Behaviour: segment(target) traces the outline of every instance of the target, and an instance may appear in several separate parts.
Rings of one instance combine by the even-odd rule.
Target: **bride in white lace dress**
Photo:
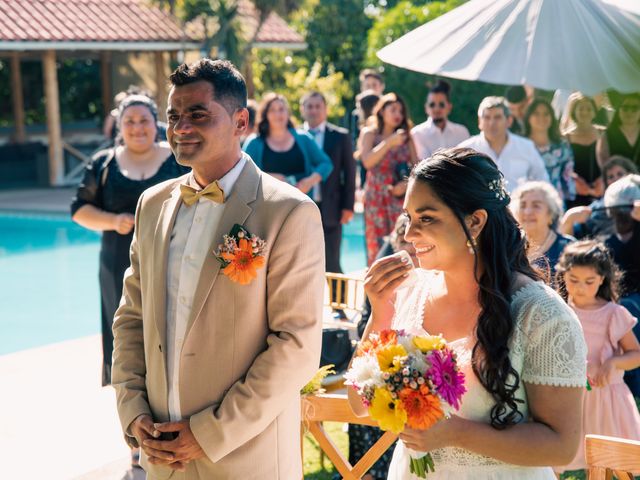
[[[419,452],[432,452],[436,471],[427,475],[428,480],[454,479],[485,480],[530,479],[555,479],[551,466],[565,464],[572,459],[580,440],[582,398],[586,381],[586,347],[579,323],[573,312],[555,292],[540,281],[529,265],[525,253],[525,242],[516,222],[508,209],[509,197],[496,166],[488,157],[467,149],[451,149],[439,152],[416,167],[410,178],[404,207],[410,221],[404,238],[414,244],[421,267],[415,285],[405,288],[401,285],[411,267],[396,256],[386,257],[374,263],[368,272],[365,287],[372,305],[372,315],[363,336],[387,328],[404,329],[416,334],[427,332],[443,335],[457,352],[459,364],[465,373],[467,390],[458,414],[425,431],[405,430],[395,450],[388,478],[394,480],[417,479],[409,471],[409,448]],[[366,414],[355,392],[349,391],[351,406],[357,414]]]

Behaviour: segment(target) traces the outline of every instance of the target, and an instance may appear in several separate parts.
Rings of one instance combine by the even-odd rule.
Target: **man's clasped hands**
[[[149,462],[155,465],[163,465],[178,471],[184,471],[189,462],[206,456],[192,433],[188,420],[160,423],[155,423],[149,415],[144,414],[139,416],[132,422],[130,431],[146,454]],[[174,438],[170,440],[159,439],[163,433],[173,434]]]

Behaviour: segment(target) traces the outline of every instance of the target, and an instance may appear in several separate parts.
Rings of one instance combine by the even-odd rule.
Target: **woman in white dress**
[[[368,271],[365,286],[373,311],[363,337],[386,328],[404,329],[414,334],[442,334],[456,351],[460,365],[465,374],[467,391],[458,414],[425,431],[405,430],[396,448],[388,479],[403,480],[418,478],[409,473],[409,449],[420,452],[432,452],[436,471],[427,475],[429,480],[454,479],[556,479],[551,466],[564,464],[573,458],[581,439],[582,398],[586,382],[586,347],[579,323],[573,312],[556,293],[542,282],[527,261],[525,240],[508,207],[510,199],[496,165],[487,157],[472,150],[458,148],[440,151],[416,166],[410,177],[404,208],[410,221],[404,238],[414,244],[420,264],[417,283],[408,288],[399,288],[411,267],[397,256],[386,257],[375,262]],[[350,401],[356,414],[367,414],[355,392],[349,391]]]

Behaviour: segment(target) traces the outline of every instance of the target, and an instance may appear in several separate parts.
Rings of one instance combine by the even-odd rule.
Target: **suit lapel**
[[[325,131],[323,150],[330,156],[331,156],[332,151],[336,141],[336,137],[333,131],[327,123]]]
[[[209,294],[217,278],[221,265],[213,253],[222,242],[223,235],[228,234],[235,224],[243,224],[253,210],[249,205],[255,200],[260,179],[258,169],[248,156],[247,161],[228,198],[225,202],[225,207],[215,233],[213,242],[209,247],[200,275],[194,296],[191,312],[187,324],[186,335],[188,335],[193,323],[200,313]]]
[[[177,182],[170,196],[163,204],[159,215],[154,238],[154,255],[153,282],[154,302],[154,317],[163,349],[166,352],[166,300],[167,282],[168,252],[172,231],[181,202],[179,186],[181,182]]]

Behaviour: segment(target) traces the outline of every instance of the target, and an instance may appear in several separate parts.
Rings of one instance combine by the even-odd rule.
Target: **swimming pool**
[[[100,236],[77,225],[64,215],[43,215],[0,212],[0,355],[57,342],[100,333],[100,300],[98,284],[98,260]],[[362,215],[356,215],[351,223],[344,228],[341,260],[344,271],[363,269],[367,265],[364,250],[364,227]]]

